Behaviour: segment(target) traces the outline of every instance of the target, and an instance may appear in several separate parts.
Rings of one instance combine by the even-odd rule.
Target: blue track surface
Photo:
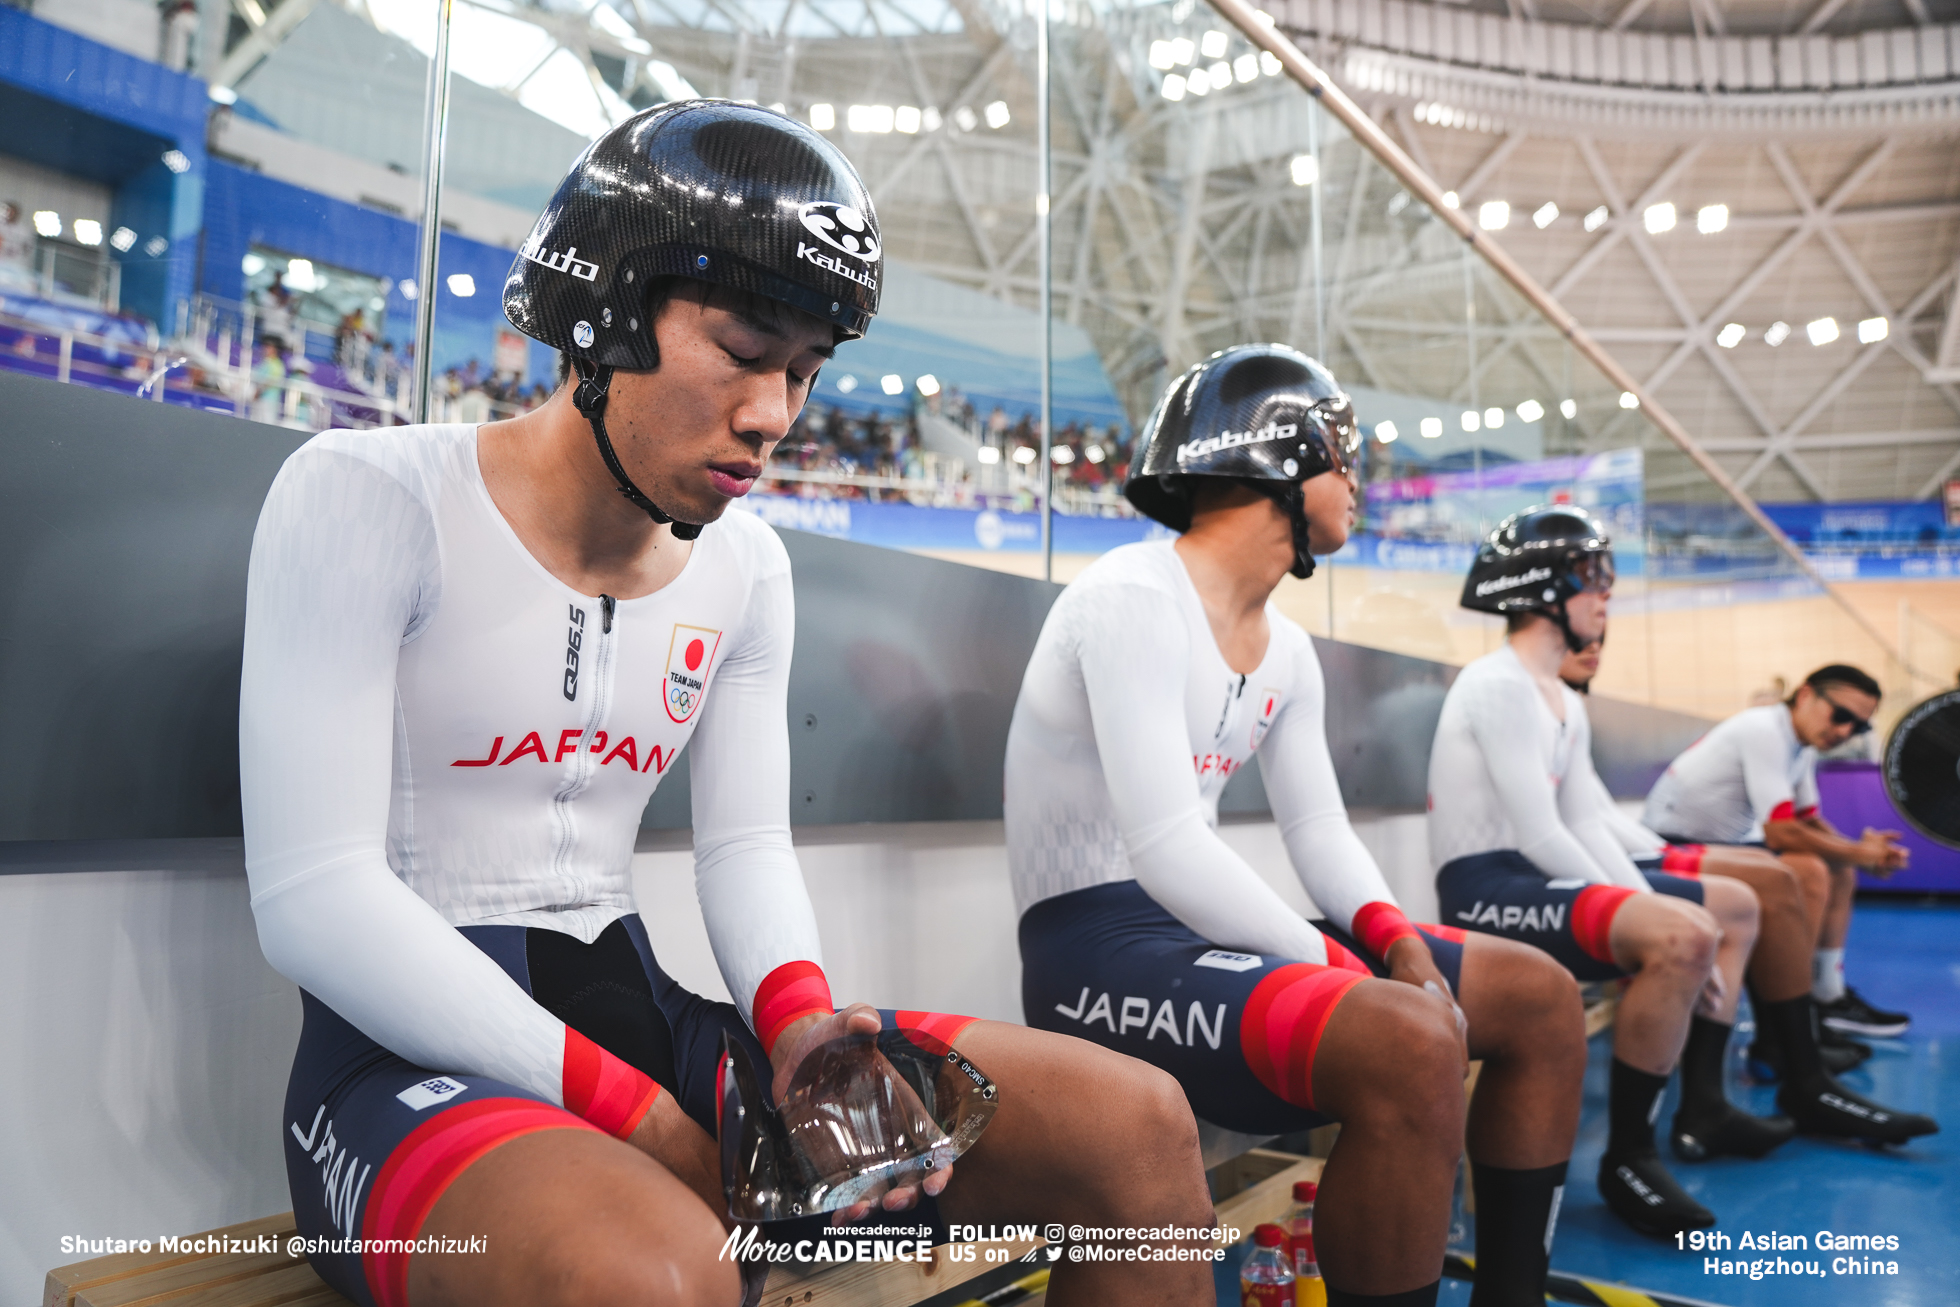
[[[1705,1273],[1703,1255],[1635,1236],[1607,1212],[1593,1181],[1605,1138],[1609,1034],[1594,1040],[1583,1115],[1553,1257],[1556,1269],[1586,1278],[1656,1290],[1731,1307],[1947,1307],[1960,1301],[1960,1077],[1960,906],[1907,904],[1860,899],[1847,952],[1847,976],[1876,1006],[1910,1011],[1915,1024],[1904,1040],[1878,1042],[1873,1060],[1844,1079],[1851,1088],[1892,1106],[1932,1114],[1946,1132],[1885,1153],[1800,1138],[1757,1162],[1729,1160],[1674,1167],[1685,1188],[1721,1218],[1717,1230],[1739,1245],[1744,1233],[1805,1234],[1812,1247],[1782,1257],[1821,1262],[1826,1276],[1748,1278]],[[1898,1275],[1831,1275],[1831,1261],[1851,1254],[1815,1251],[1817,1231],[1898,1236],[1900,1250],[1877,1256],[1898,1263]],[[1736,1092],[1738,1103],[1762,1114],[1773,1111],[1773,1087],[1747,1085]],[[1219,1273],[1220,1305],[1237,1303],[1236,1249]],[[1441,1304],[1468,1304],[1469,1286],[1445,1281]],[[1672,1087],[1659,1122],[1663,1131],[1675,1108]],[[1718,1255],[1728,1261],[1755,1258],[1755,1252],[1731,1250]]]

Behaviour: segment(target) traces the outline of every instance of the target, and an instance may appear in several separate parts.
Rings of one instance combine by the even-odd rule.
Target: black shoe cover
[[[1777,1094],[1778,1108],[1794,1121],[1796,1130],[1801,1134],[1857,1140],[1877,1144],[1901,1144],[1913,1138],[1939,1132],[1935,1120],[1920,1114],[1900,1112],[1868,1100],[1826,1076],[1807,1086],[1782,1085]]]
[[[1716,1216],[1685,1193],[1663,1165],[1656,1151],[1648,1150],[1618,1158],[1608,1155],[1601,1159],[1597,1186],[1609,1209],[1638,1233],[1663,1240],[1683,1231],[1715,1226]]]
[[[1685,1110],[1677,1111],[1670,1136],[1675,1156],[1686,1161],[1703,1161],[1722,1156],[1761,1158],[1794,1136],[1796,1126],[1786,1117],[1759,1118],[1725,1103],[1722,1110],[1710,1117],[1692,1116]]]

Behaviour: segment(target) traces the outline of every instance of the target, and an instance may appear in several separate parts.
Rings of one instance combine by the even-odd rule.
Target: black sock
[[[1824,1075],[1814,1019],[1814,1001],[1810,995],[1804,994],[1784,1001],[1760,1003],[1757,1007],[1758,1029],[1770,1030],[1783,1056],[1785,1084],[1808,1082]]]
[[[1692,1017],[1690,1031],[1680,1064],[1681,1082],[1681,1109],[1693,1119],[1719,1117],[1728,1106],[1724,1091],[1724,1069],[1732,1027],[1697,1014]]]
[[[1605,1156],[1619,1158],[1654,1152],[1652,1125],[1668,1080],[1667,1075],[1654,1075],[1637,1069],[1615,1057],[1611,1065],[1609,1093],[1609,1136]]]
[[[1366,1295],[1347,1292],[1327,1285],[1327,1307],[1435,1307],[1438,1298],[1440,1279],[1422,1287],[1387,1295]]]
[[[1471,1163],[1477,1216],[1475,1283],[1470,1307],[1521,1307],[1543,1303],[1552,1236],[1567,1171],[1567,1162],[1529,1170],[1512,1170]]]

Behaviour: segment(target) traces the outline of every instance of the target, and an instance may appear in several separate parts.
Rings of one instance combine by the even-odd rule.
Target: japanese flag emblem
[[[675,723],[686,723],[693,717],[703,699],[705,687],[722,633],[712,629],[676,623],[673,631],[666,667],[664,701],[669,717]]]
[[[1251,731],[1250,746],[1254,751],[1258,748],[1273,722],[1279,710],[1283,696],[1281,690],[1268,688],[1261,691],[1257,701],[1257,714]]]

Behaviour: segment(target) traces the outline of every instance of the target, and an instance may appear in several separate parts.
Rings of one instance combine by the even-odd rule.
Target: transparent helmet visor
[[[779,1221],[876,1201],[891,1189],[919,1184],[925,1176],[950,1164],[978,1139],[997,1109],[998,1087],[955,1049],[921,1030],[906,1029],[847,1035],[814,1048],[797,1067],[780,1108],[771,1106],[743,1048],[724,1036],[719,1079],[719,1127],[723,1180],[730,1216],[741,1221]]]
[[[1584,555],[1573,565],[1572,574],[1581,590],[1602,593],[1610,592],[1616,580],[1616,571],[1611,551]]]

